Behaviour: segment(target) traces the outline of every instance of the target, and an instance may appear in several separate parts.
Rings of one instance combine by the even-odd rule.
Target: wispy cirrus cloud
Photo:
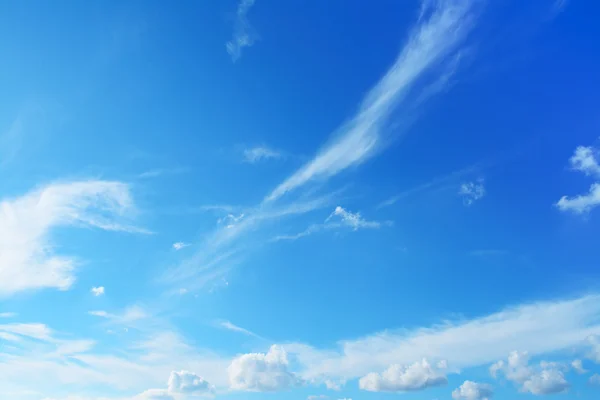
[[[380,373],[395,364],[410,365],[424,358],[432,361],[446,360],[451,370],[491,364],[505,357],[515,349],[526,349],[533,356],[573,348],[584,349],[585,338],[600,332],[598,321],[600,314],[600,295],[591,295],[575,299],[532,303],[507,308],[502,311],[470,320],[465,320],[411,330],[390,330],[372,334],[360,338],[339,341],[337,348],[319,349],[303,343],[286,343],[285,348],[295,358],[302,367],[299,373],[303,379],[313,382],[339,379],[346,380],[363,377],[372,372]],[[552,364],[544,364],[545,369],[550,369]],[[534,381],[532,391],[536,390]]]
[[[284,157],[283,152],[270,148],[266,146],[257,146],[250,148],[244,149],[243,153],[244,161],[252,164],[271,159],[280,159]]]
[[[352,166],[357,165],[367,160],[383,147],[390,116],[397,107],[406,102],[412,89],[428,70],[453,56],[474,26],[475,20],[473,1],[442,0],[437,2],[425,2],[418,23],[412,30],[408,40],[395,62],[380,81],[374,86],[363,100],[357,113],[334,133],[331,143],[320,151],[314,158],[280,184],[266,197],[266,201],[273,201],[307,183],[317,179],[326,179]]]
[[[21,197],[0,201],[0,295],[6,296],[25,290],[48,288],[67,290],[75,280],[75,272],[77,261],[76,257],[55,255],[52,244],[52,230],[59,227],[90,227],[108,231],[117,231],[135,233],[149,233],[131,224],[132,218],[136,212],[129,186],[123,182],[90,180],[52,184],[32,191]]]
[[[217,327],[235,332],[241,333],[245,335],[254,337],[258,338],[262,338],[261,337],[253,332],[241,327],[234,324],[229,321],[225,320],[221,321],[217,321],[216,324]]]
[[[243,48],[252,46],[256,40],[257,36],[249,22],[248,23],[247,15],[254,4],[256,0],[240,0],[237,8],[232,39],[226,43],[226,50],[231,57],[234,63],[241,57]]]
[[[475,202],[479,200],[485,196],[486,192],[483,179],[480,179],[476,181],[466,182],[461,184],[458,193],[462,197],[464,206],[471,206]]]

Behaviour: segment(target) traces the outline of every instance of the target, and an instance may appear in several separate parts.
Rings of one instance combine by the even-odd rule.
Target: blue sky
[[[479,400],[545,397],[596,399],[600,390],[600,281],[597,238],[600,233],[600,65],[598,5],[576,0],[508,0],[322,1],[226,0],[207,2],[112,1],[4,2],[0,5],[0,194],[0,398],[20,400],[182,400],[208,398],[340,400],[344,399]]]

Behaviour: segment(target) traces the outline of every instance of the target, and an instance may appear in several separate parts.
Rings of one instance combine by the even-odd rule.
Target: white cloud
[[[263,392],[282,391],[301,384],[301,380],[293,373],[288,370],[289,364],[286,351],[281,346],[273,345],[267,353],[251,353],[242,355],[234,359],[228,369],[231,390],[237,390]]]
[[[590,348],[590,350],[587,355],[587,359],[588,358],[596,363],[600,364],[600,337],[596,335],[590,335],[587,339],[586,341]]]
[[[123,325],[129,325],[137,321],[145,319],[149,317],[148,313],[140,306],[134,305],[135,306],[130,306],[124,309],[122,313],[115,314],[109,313],[103,310],[97,310],[89,311],[88,314],[94,316],[107,319],[111,322],[116,324]]]
[[[382,136],[394,109],[407,98],[416,81],[427,71],[452,56],[471,30],[475,19],[472,13],[473,1],[441,0],[426,8],[417,25],[412,29],[407,42],[390,69],[370,91],[363,100],[357,113],[333,135],[333,141],[319,152],[314,158],[285,180],[267,196],[266,201],[272,201],[297,188],[316,179],[323,179],[333,176],[351,166],[358,165],[374,155],[383,145],[385,141]]]
[[[584,195],[580,195],[570,198],[564,195],[555,205],[562,211],[570,211],[579,214],[587,213],[600,204],[600,183],[593,183],[590,187],[589,192]]]
[[[326,222],[327,222],[335,218],[339,218],[341,223],[346,226],[350,227],[354,230],[357,230],[361,228],[377,228],[381,227],[381,223],[376,221],[368,221],[363,218],[362,217],[359,212],[353,213],[346,210],[340,206],[337,206],[330,216],[327,218]]]
[[[490,400],[493,395],[493,391],[491,386],[487,384],[482,384],[467,380],[460,387],[456,389],[452,393],[452,398],[456,400]]]
[[[214,392],[214,387],[203,378],[191,372],[185,371],[172,371],[168,381],[168,392],[171,394],[200,395],[209,394]]]
[[[98,287],[93,287],[92,286],[91,291],[94,296],[100,296],[105,294],[105,288],[102,286]]]
[[[150,389],[143,392],[136,396],[135,396],[133,400],[175,400],[175,398],[168,393],[167,390],[161,389]]]
[[[66,226],[85,226],[114,231],[142,232],[142,230],[123,223],[135,212],[128,185],[120,182],[102,181],[80,181],[74,182],[53,184],[31,192],[21,197],[0,201],[0,296],[7,296],[21,291],[45,288],[69,289],[75,280],[75,270],[78,262],[75,257],[55,255],[51,234],[53,229]]]
[[[325,395],[309,395],[307,398],[307,400],[321,400],[328,399],[329,397]]]
[[[585,374],[588,372],[583,366],[582,360],[578,359],[572,361],[571,366],[578,374]]]
[[[17,314],[13,312],[1,312],[0,314],[0,318],[11,318],[16,316]]]
[[[189,246],[191,245],[188,243],[181,242],[177,242],[172,245],[173,249],[177,251]]]
[[[36,323],[14,323],[10,324],[0,324],[0,332],[4,332],[7,333],[35,339],[40,340],[50,340],[51,338],[52,330],[44,324]]]
[[[583,345],[586,337],[600,333],[600,295],[591,295],[575,299],[527,304],[507,308],[497,313],[468,320],[448,321],[435,325],[412,330],[390,330],[371,334],[361,338],[340,341],[337,347],[321,349],[302,343],[286,343],[286,350],[291,353],[302,367],[299,373],[302,378],[311,382],[316,381],[359,378],[373,371],[380,371],[393,364],[411,364],[423,358],[434,360],[447,360],[451,367],[461,369],[489,364],[503,358],[515,348],[526,348],[533,356]]]
[[[245,47],[249,47],[253,45],[257,35],[254,32],[247,19],[247,15],[249,11],[254,4],[256,0],[240,0],[236,13],[236,18],[234,26],[234,31],[232,39],[226,43],[226,49],[234,62],[238,60],[242,53],[242,49]]]
[[[597,374],[592,375],[589,380],[589,383],[593,385],[600,385],[600,374],[599,374],[595,373]]]
[[[244,156],[244,161],[252,164],[270,159],[279,159],[283,157],[283,154],[279,151],[263,146],[253,147],[254,148],[245,149],[243,154]]]
[[[345,381],[326,379],[324,383],[327,388],[327,389],[331,390],[340,391],[343,385],[344,386],[345,385]]]
[[[426,359],[408,366],[393,364],[381,373],[370,373],[359,379],[359,385],[360,389],[376,392],[401,392],[422,390],[431,387],[439,386],[447,384],[447,379],[444,373],[439,371],[428,363]]]
[[[520,391],[527,392],[537,395],[541,395],[559,393],[565,392],[570,386],[566,380],[562,371],[563,367],[558,363],[541,362],[538,367],[529,365],[529,354],[525,352],[512,351],[508,358],[508,363],[500,362],[494,364],[490,370],[495,378],[498,372],[502,372],[508,380],[520,385]]]
[[[599,151],[591,147],[578,146],[575,151],[573,156],[569,160],[571,167],[575,170],[581,171],[586,175],[591,176],[595,176],[600,177],[600,164],[598,160],[599,156]]]
[[[468,182],[461,184],[458,194],[463,197],[463,202],[466,206],[470,206],[476,201],[482,198],[486,193],[482,178],[475,182]]]
[[[252,332],[244,328],[238,326],[234,324],[229,321],[218,321],[217,324],[220,327],[234,332],[238,332],[246,335],[256,337],[258,338],[259,336]]]
[[[271,239],[271,241],[290,240],[296,240],[324,230],[328,230],[345,227],[350,228],[354,231],[361,229],[375,229],[379,228],[383,225],[392,225],[391,221],[380,222],[376,221],[370,221],[363,218],[359,212],[353,213],[338,205],[333,212],[329,216],[324,223],[311,225],[303,231],[296,234],[278,235]]]

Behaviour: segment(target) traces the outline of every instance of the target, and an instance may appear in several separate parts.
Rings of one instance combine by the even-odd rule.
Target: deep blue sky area
[[[113,1],[31,0],[0,3],[0,378],[0,399],[23,400],[193,400],[211,398],[339,400],[366,399],[454,400],[529,399],[547,396],[593,400],[600,394],[600,272],[598,261],[600,226],[600,28],[596,22],[600,3],[577,0],[461,0],[353,1],[333,0]]]

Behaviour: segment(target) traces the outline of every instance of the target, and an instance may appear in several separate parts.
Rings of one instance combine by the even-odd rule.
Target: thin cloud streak
[[[424,73],[456,50],[473,27],[472,1],[443,0],[434,4],[430,2],[422,11],[422,16],[396,61],[383,78],[372,88],[363,101],[357,114],[347,123],[338,129],[331,144],[318,153],[316,157],[293,174],[278,186],[266,197],[265,202],[271,202],[309,182],[318,179],[326,179],[352,166],[360,164],[375,154],[382,146],[383,134],[391,114],[405,99],[414,85]]]
[[[233,36],[231,40],[226,43],[226,50],[231,57],[233,62],[235,62],[241,57],[243,48],[252,46],[256,39],[256,35],[247,18],[248,13],[254,4],[256,0],[240,0],[236,13],[236,17]]]

